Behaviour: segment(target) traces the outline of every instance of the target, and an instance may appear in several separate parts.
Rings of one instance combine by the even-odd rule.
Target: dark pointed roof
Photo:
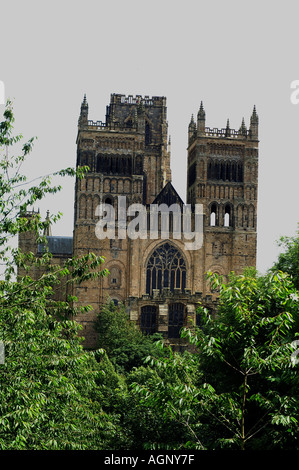
[[[153,202],[153,204],[166,204],[169,206],[173,204],[178,204],[181,206],[185,205],[183,201],[173,186],[171,182],[168,182],[163,188],[157,196]]]

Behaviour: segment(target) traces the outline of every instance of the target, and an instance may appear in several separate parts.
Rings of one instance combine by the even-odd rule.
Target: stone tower
[[[202,204],[205,216],[204,227],[204,240],[202,266],[202,270],[215,272],[225,276],[232,271],[240,274],[246,266],[256,266],[257,218],[258,162],[258,116],[254,107],[248,129],[243,118],[239,130],[230,129],[229,120],[223,129],[206,127],[206,116],[202,102],[197,115],[197,123],[192,115],[188,130],[188,149],[187,202],[193,205],[197,203]]]
[[[152,201],[171,178],[170,167],[170,152],[168,151],[166,109],[166,97],[156,97],[126,96],[112,93],[110,103],[106,109],[106,122],[88,120],[88,104],[85,95],[82,103],[78,126],[77,149],[77,165],[88,165],[90,169],[89,175],[95,177],[106,176],[104,184],[96,190],[100,196],[113,200],[118,195],[126,194],[130,202],[134,200],[145,204]],[[76,187],[76,204],[86,190]],[[79,216],[75,210],[75,223]]]
[[[92,252],[105,258],[105,268],[109,269],[110,275],[101,284],[89,282],[87,286],[78,286],[76,293],[80,304],[89,303],[94,309],[95,315],[80,319],[85,329],[83,333],[86,337],[91,335],[91,325],[99,310],[99,306],[109,296],[118,302],[129,297],[140,282],[129,273],[133,270],[132,262],[138,272],[138,253],[132,253],[132,243],[126,239],[111,239],[99,240],[94,233],[97,221],[96,210],[100,203],[105,203],[113,206],[117,218],[118,208],[118,196],[125,196],[127,207],[134,203],[146,205],[152,202],[171,179],[170,164],[170,154],[167,137],[166,97],[128,96],[112,93],[110,103],[106,109],[106,117],[105,122],[88,120],[88,104],[85,95],[82,103],[78,125],[77,146],[77,166],[88,165],[89,171],[84,180],[77,180],[75,190],[74,234],[74,255],[81,255]]]

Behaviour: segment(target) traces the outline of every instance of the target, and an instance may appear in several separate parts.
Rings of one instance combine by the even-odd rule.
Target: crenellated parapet
[[[206,115],[202,101],[197,115],[197,125],[194,120],[194,116],[192,114],[188,129],[188,143],[190,147],[195,142],[198,137],[210,137],[220,139],[245,140],[258,140],[258,127],[259,121],[255,105],[250,119],[250,124],[247,129],[244,118],[242,118],[241,126],[238,130],[236,129],[230,128],[229,119],[227,121],[226,127],[221,128],[213,127],[206,127]]]

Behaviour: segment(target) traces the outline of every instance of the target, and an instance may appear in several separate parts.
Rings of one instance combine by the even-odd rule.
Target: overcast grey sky
[[[273,2],[262,0],[249,2],[232,0],[207,2],[198,0],[141,0],[87,1],[53,0],[49,2],[33,0],[2,2],[0,13],[0,79],[5,85],[5,94],[14,100],[16,119],[16,131],[23,133],[24,139],[39,136],[25,170],[28,176],[35,177],[69,166],[75,166],[77,122],[83,95],[87,95],[90,120],[104,120],[111,93],[167,96],[169,132],[172,144],[172,166],[173,184],[185,201],[186,182],[187,130],[192,112],[196,116],[202,99],[206,113],[206,126],[224,128],[228,117],[232,128],[239,128],[243,117],[247,126],[255,104],[260,121],[259,211],[258,216],[258,269],[263,272],[273,264],[278,252],[276,241],[282,235],[294,235],[297,229],[298,215],[299,106],[291,103],[291,82],[299,79],[298,56],[298,25],[299,3],[295,1]],[[73,219],[74,180],[64,179],[64,190],[58,196],[51,196],[38,206],[44,216],[47,210],[64,212],[64,217],[53,229],[54,235],[72,235]]]

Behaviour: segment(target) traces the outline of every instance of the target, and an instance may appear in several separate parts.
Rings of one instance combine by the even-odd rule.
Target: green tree
[[[185,329],[182,335],[196,348],[196,353],[180,355],[174,352],[167,360],[149,359],[152,365],[158,372],[159,379],[153,384],[135,383],[134,387],[144,406],[162,411],[185,428],[189,437],[188,442],[177,441],[176,448],[181,446],[210,449],[224,448],[241,449],[297,449],[298,409],[298,388],[297,363],[291,360],[295,350],[294,341],[298,334],[295,328],[295,321],[298,316],[298,295],[288,275],[279,272],[264,276],[258,276],[255,272],[249,271],[241,276],[231,276],[230,282],[224,285],[217,276],[211,278],[214,288],[219,289],[219,303],[216,317],[212,316],[201,307],[202,324],[201,328]],[[173,382],[171,377],[179,377]]]
[[[201,441],[202,424],[198,420],[198,407],[194,407],[198,400],[199,390],[196,385],[200,374],[198,367],[198,357],[194,354],[185,351],[184,354],[174,352],[161,341],[159,345],[163,352],[160,359],[150,357],[146,358],[147,367],[141,367],[131,371],[127,379],[131,395],[130,406],[126,415],[126,423],[140,448],[155,450],[161,449],[175,450],[192,448],[201,450],[206,448]]]
[[[158,334],[150,335],[144,335],[130,319],[125,307],[123,304],[115,305],[112,300],[108,300],[101,308],[96,327],[98,334],[99,347],[105,349],[109,358],[119,372],[126,373],[130,371],[133,367],[137,367],[142,365],[145,358],[150,354],[156,354],[160,352],[155,346],[156,341],[162,337]]]
[[[42,256],[35,258],[32,253],[23,254],[11,247],[11,238],[23,231],[35,231],[38,241],[46,242],[41,234],[47,222],[42,222],[38,214],[29,220],[23,216],[31,206],[46,195],[59,191],[60,186],[52,187],[50,175],[41,178],[38,184],[32,186],[21,173],[21,165],[32,149],[33,139],[22,146],[21,156],[12,156],[9,149],[17,143],[21,143],[21,136],[13,136],[13,118],[12,104],[8,102],[4,114],[4,119],[0,124],[0,257],[4,267],[4,273],[0,285],[0,338],[5,348],[5,363],[0,365],[0,449],[92,449],[111,448],[115,435],[119,430],[116,419],[103,411],[100,401],[102,384],[101,379],[105,375],[97,356],[105,353],[101,351],[92,353],[84,351],[79,335],[80,325],[69,318],[77,313],[76,297],[71,296],[64,302],[55,302],[53,295],[54,286],[67,276],[69,282],[79,282],[104,275],[106,271],[101,269],[102,258],[89,254],[80,258],[69,259],[63,267],[51,265],[51,254],[46,251]],[[68,168],[57,173],[61,176],[77,174],[80,178],[84,173],[84,168],[77,171]],[[17,266],[26,267],[28,274],[15,280]],[[40,267],[40,274],[36,279],[30,276],[30,267]],[[88,311],[90,306],[80,307],[80,312]]]
[[[291,275],[296,288],[299,289],[299,230],[297,230],[296,236],[292,237],[281,237],[279,244],[283,248],[283,252],[279,254],[277,262],[274,265],[273,269],[277,271],[278,270],[285,272]]]

